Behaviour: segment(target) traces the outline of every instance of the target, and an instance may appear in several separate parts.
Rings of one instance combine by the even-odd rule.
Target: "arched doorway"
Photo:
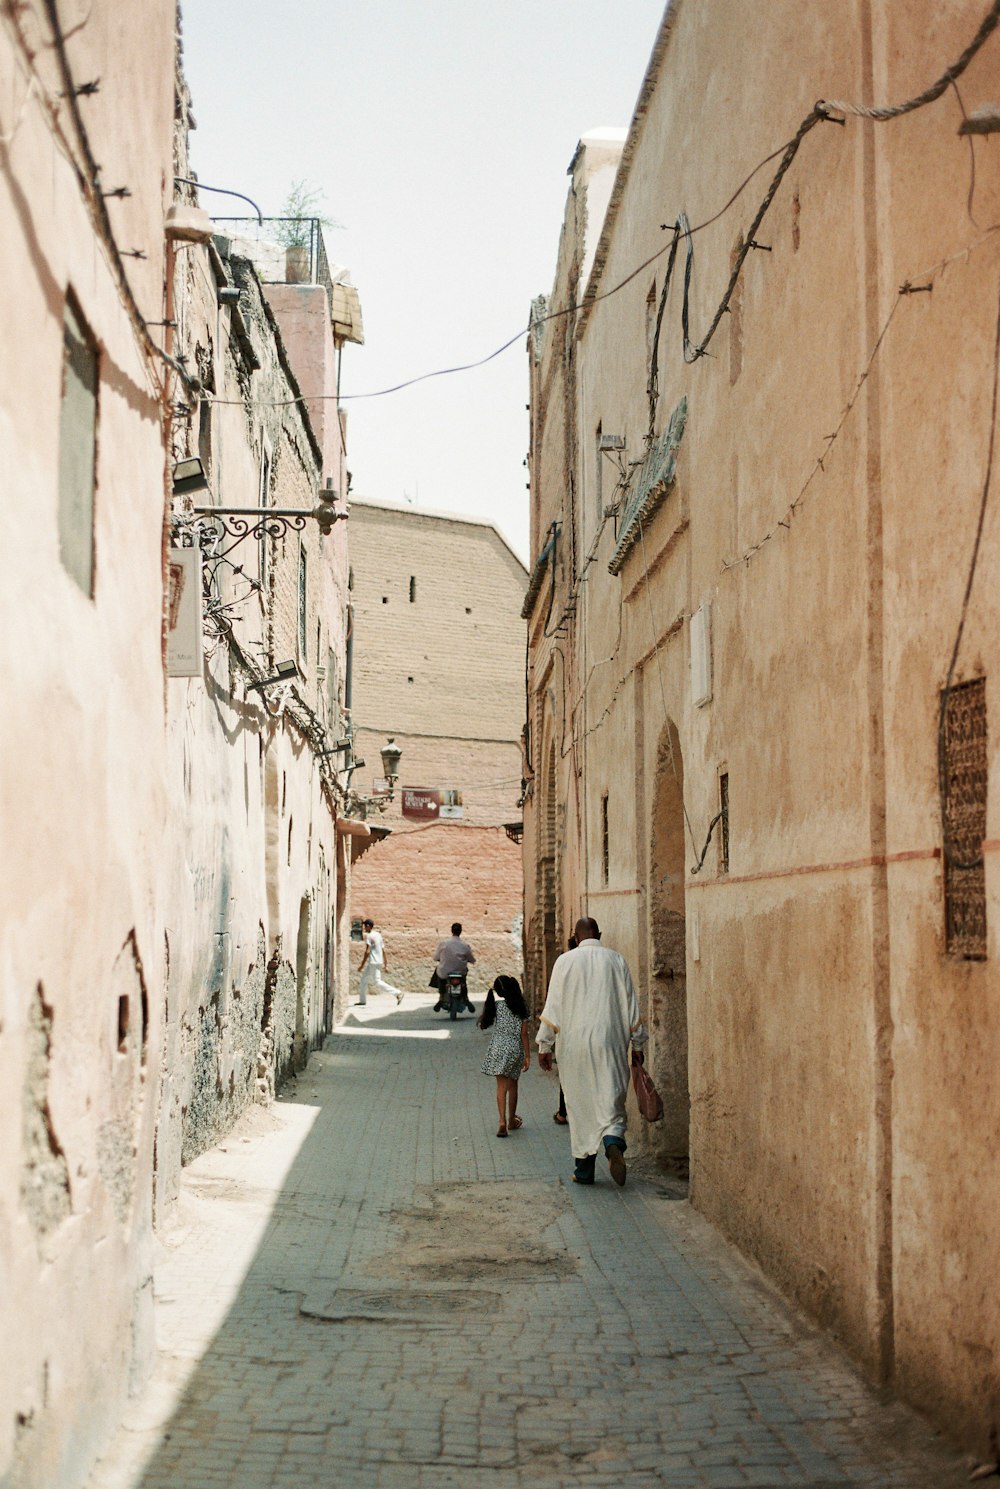
[[[301,898],[296,950],[296,1011],[295,1034],[295,1069],[304,1069],[308,1057],[311,1003],[309,982],[310,962],[311,899],[306,895]]]
[[[553,963],[562,950],[559,910],[557,803],[556,755],[555,744],[550,744],[547,755],[543,794],[541,803],[539,875],[539,902],[542,918],[541,963],[539,970],[538,1004],[539,1010],[544,1002]]]
[[[677,730],[669,720],[659,741],[652,820],[649,905],[650,951],[649,1013],[651,1028],[652,1073],[664,1103],[664,1119],[658,1135],[658,1146],[665,1157],[686,1161],[689,1149],[689,1108],[685,908],[686,878],[683,795],[683,764]]]

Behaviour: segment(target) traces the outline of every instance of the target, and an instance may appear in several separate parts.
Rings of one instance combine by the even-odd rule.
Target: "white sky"
[[[185,66],[198,127],[191,140],[192,165],[204,182],[245,192],[269,215],[277,215],[292,183],[303,179],[323,192],[325,213],[343,227],[325,232],[330,259],[348,266],[361,297],[367,344],[344,352],[342,394],[379,389],[417,374],[483,357],[526,325],[531,298],[551,289],[570,160],[580,136],[595,127],[628,125],[663,10],[663,0],[354,0],[303,0],[290,6],[255,0],[183,0]],[[380,398],[347,403],[353,495],[481,516],[495,522],[525,561],[528,557],[526,356],[523,338],[490,365]],[[217,216],[248,211],[240,203],[205,193],[201,203]]]

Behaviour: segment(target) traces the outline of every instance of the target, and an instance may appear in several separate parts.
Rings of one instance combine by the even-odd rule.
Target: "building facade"
[[[995,602],[987,581],[1000,537],[990,474],[996,412],[1000,180],[975,112],[991,101],[1000,39],[971,0],[936,8],[869,0],[836,6],[668,4],[628,135],[585,135],[575,157],[553,293],[534,305],[530,340],[533,563],[525,605],[529,628],[529,782],[525,816],[526,952],[536,1002],[574,917],[587,909],[634,969],[652,1031],[651,1061],[668,1113],[645,1143],[690,1168],[692,1201],[879,1376],[981,1453],[995,1440],[1000,1313],[990,1282],[993,1247],[972,1196],[998,1192],[996,1085],[984,1076],[1000,1041],[994,986],[997,945]]]
[[[178,72],[175,1],[125,8],[98,0],[64,34],[54,6],[10,6],[0,22],[0,343],[0,454],[10,527],[0,642],[7,691],[0,787],[5,866],[0,878],[0,1065],[9,1099],[0,1160],[0,1303],[7,1345],[0,1371],[0,1482],[22,1489],[78,1487],[152,1365],[152,1231],[176,1192],[180,1165],[226,1131],[249,1101],[268,1101],[284,1071],[301,1064],[346,1002],[350,857],[369,829],[345,818],[346,782],[325,746],[343,727],[347,594],[344,427],[327,382],[307,382],[361,327],[342,278],[314,273],[307,285],[265,284],[250,257],[213,229],[186,187],[188,96]],[[300,522],[232,517],[227,532],[212,513],[225,507],[315,512]],[[286,661],[296,674],[270,682]]]
[[[526,579],[523,565],[494,527],[484,522],[367,500],[355,500],[351,506],[352,658],[351,703],[355,751],[366,763],[353,775],[353,789],[372,798],[368,816],[392,834],[354,873],[354,919],[370,914],[386,935],[390,981],[413,992],[426,992],[436,944],[457,920],[478,957],[470,988],[481,997],[498,972],[521,972],[522,871],[514,824],[520,823],[521,755],[519,737],[524,706],[524,641],[518,616]],[[403,753],[393,801],[379,811],[383,777],[380,750],[391,736]]]

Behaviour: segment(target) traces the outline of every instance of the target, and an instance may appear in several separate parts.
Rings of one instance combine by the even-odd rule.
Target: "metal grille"
[[[948,952],[969,959],[984,960],[987,952],[985,873],[981,846],[986,835],[987,779],[987,731],[985,679],[978,679],[950,688],[944,704],[942,769],[945,879],[946,944]]]

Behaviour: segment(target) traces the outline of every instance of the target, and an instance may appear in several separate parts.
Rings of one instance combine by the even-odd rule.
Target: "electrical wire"
[[[978,31],[961,55],[932,85],[910,100],[895,106],[865,106],[837,100],[819,100],[804,118],[791,138],[758,163],[719,210],[684,233],[687,240],[718,221],[731,207],[761,169],[780,155],[781,162],[747,232],[721,301],[701,342],[686,349],[685,360],[694,361],[705,354],[733,294],[746,257],[754,245],[755,235],[806,135],[820,122],[845,123],[837,114],[854,116],[878,122],[893,120],[935,101],[963,73],[1000,22],[1000,0],[994,0]],[[336,397],[340,402],[365,400],[389,396],[428,380],[478,369],[497,358],[539,325],[572,315],[617,294],[666,253],[676,253],[676,236],[610,288],[535,318],[491,352],[481,358],[420,374],[385,388],[357,394],[322,395],[308,401],[317,402]],[[295,399],[254,405],[258,407],[282,405]],[[690,281],[691,259],[686,266],[686,288]]]
[[[841,413],[834,431],[825,437],[825,448],[816,459],[797,495],[789,504],[785,512],[760,539],[748,547],[739,557],[722,563],[722,573],[746,566],[764,546],[782,530],[790,530],[792,520],[805,498],[809,488],[819,473],[825,473],[826,463],[832,450],[856,404],[899,307],[905,297],[931,289],[936,278],[959,260],[965,260],[1000,231],[1000,222],[985,230],[980,237],[932,267],[912,276],[900,286],[889,314],[883,324],[851,395]]]
[[[119,247],[109,218],[105,198],[99,186],[99,171],[79,105],[78,92],[69,61],[56,0],[42,0],[53,39],[52,43],[63,88],[63,96],[68,108],[83,160],[84,169],[75,159],[64,136],[63,142],[70,155],[95,228],[107,252],[120,295],[140,343],[150,358],[160,361],[180,378],[186,389],[193,391],[195,386],[184,367],[155,343],[136,300],[125,270],[122,251]],[[53,104],[42,89],[53,130],[61,133]],[[22,50],[27,51],[25,40],[14,19]],[[159,389],[162,398],[166,390]]]

